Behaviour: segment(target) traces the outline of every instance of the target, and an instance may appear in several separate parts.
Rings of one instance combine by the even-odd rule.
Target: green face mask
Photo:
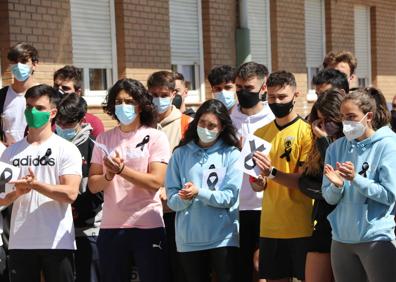
[[[30,128],[39,128],[45,125],[49,120],[50,116],[50,112],[43,111],[39,111],[34,107],[29,109],[27,108],[24,113],[27,123]]]

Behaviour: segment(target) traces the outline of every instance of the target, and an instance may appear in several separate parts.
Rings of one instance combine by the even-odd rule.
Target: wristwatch
[[[269,179],[273,179],[276,175],[277,173],[277,169],[275,167],[271,167],[269,175],[267,176]]]

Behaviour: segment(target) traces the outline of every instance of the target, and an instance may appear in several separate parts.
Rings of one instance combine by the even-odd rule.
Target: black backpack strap
[[[9,86],[6,86],[1,89],[0,90],[0,140],[4,142],[5,142],[5,134],[3,128],[2,119],[2,115],[4,110],[4,106],[8,89]]]

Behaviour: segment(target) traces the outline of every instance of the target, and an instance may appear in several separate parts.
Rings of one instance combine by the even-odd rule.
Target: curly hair
[[[125,91],[129,96],[133,98],[140,110],[140,120],[141,124],[150,127],[156,127],[157,122],[158,118],[158,114],[152,102],[152,97],[148,93],[146,89],[142,83],[136,80],[127,78],[118,80],[110,89],[105,99],[105,104],[103,107],[105,113],[106,113],[118,121],[119,121],[115,113],[115,103],[117,95],[122,91]]]

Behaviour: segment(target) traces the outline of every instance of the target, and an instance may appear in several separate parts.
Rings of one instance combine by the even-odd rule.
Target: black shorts
[[[259,270],[260,278],[274,280],[294,277],[300,280],[304,280],[306,256],[310,237],[305,237],[303,238],[284,239],[264,238],[260,238],[260,253]]]
[[[330,253],[332,237],[331,231],[332,231],[330,224],[327,219],[323,219],[325,220],[318,221],[316,225],[312,235],[310,238],[309,246],[308,248],[308,252]]]

